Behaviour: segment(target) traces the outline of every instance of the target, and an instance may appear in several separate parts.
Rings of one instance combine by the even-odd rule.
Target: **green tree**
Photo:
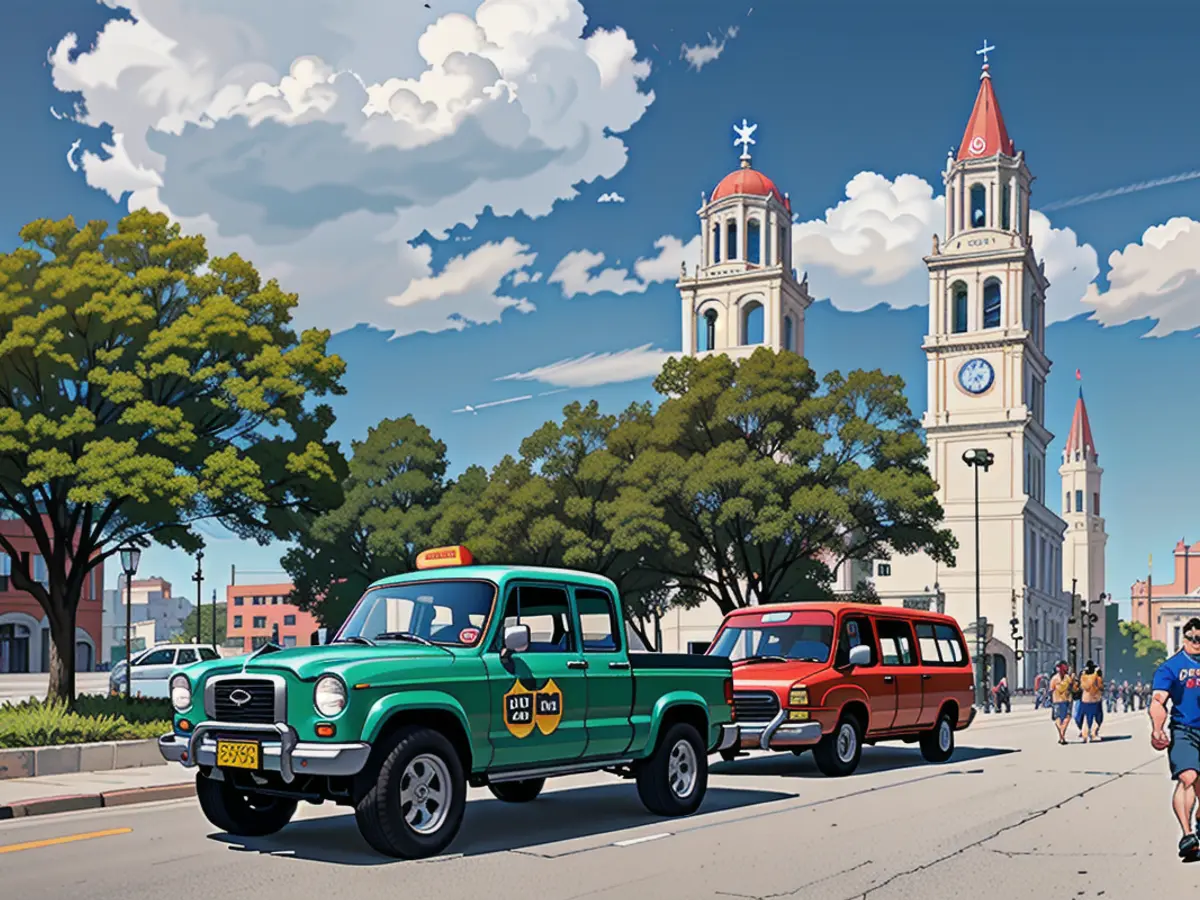
[[[863,579],[857,583],[848,598],[849,602],[880,605],[881,601],[874,584],[870,581]]]
[[[216,635],[215,642],[212,636],[213,608],[209,602],[200,607],[194,607],[182,624],[180,631],[170,638],[172,643],[192,643],[198,641],[205,644],[214,643],[219,647],[223,645],[227,636],[226,605],[220,602],[216,607]]]
[[[830,373],[820,382],[801,356],[761,348],[739,363],[723,355],[669,360],[654,385],[666,398],[657,411],[646,444],[629,467],[613,519],[618,543],[660,548],[645,564],[689,594],[715,601],[724,614],[749,604],[828,596],[833,569],[846,560],[888,558],[891,553],[925,552],[943,563],[953,565],[954,535],[939,526],[942,515],[934,483],[925,464],[926,449],[904,395],[902,379],[877,372]]]
[[[1121,638],[1117,648],[1118,671],[1136,673],[1135,677],[1149,678],[1157,668],[1167,659],[1168,651],[1166,644],[1153,638],[1151,631],[1146,625],[1138,622],[1120,621],[1118,627]]]
[[[446,446],[409,415],[399,419],[387,419],[369,430],[365,440],[353,442],[340,504],[311,518],[307,529],[281,560],[295,587],[291,598],[300,608],[313,612],[326,628],[338,629],[368,585],[383,577],[413,571],[417,554],[431,545],[430,531],[437,518],[437,507],[445,488]]]
[[[273,281],[263,282],[253,265],[237,256],[210,258],[201,237],[185,235],[164,216],[143,210],[124,217],[110,234],[107,223],[39,220],[21,229],[22,247],[0,256],[0,513],[20,518],[31,532],[47,568],[47,583],[36,581],[9,540],[0,534],[0,549],[13,557],[12,586],[34,597],[48,617],[51,637],[49,696],[55,699],[74,699],[75,616],[87,575],[129,541],[146,547],[152,541],[193,552],[203,542],[190,526],[200,520],[216,521],[243,537],[261,542],[295,537],[299,511],[324,507],[344,473],[344,462],[326,434],[334,419],[329,406],[310,403],[312,398],[339,393],[343,361],[325,352],[329,333],[310,329],[297,336],[289,324],[298,299]]]

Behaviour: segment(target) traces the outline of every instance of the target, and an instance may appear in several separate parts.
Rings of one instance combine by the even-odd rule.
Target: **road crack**
[[[884,881],[863,891],[849,896],[845,900],[866,900],[872,894],[903,878],[929,869],[962,855],[969,850],[977,848],[1000,836],[1023,826],[1113,783],[1138,772],[1148,766],[1160,762],[1159,757],[1148,761],[1073,794],[1056,803],[1033,812],[1025,816],[1017,822],[1000,828],[981,838],[933,860],[893,874]]]
[[[721,891],[715,892],[719,896],[726,896],[740,898],[744,900],[776,900],[782,898],[794,896],[801,891],[857,871],[875,863],[869,859],[840,871],[803,884],[791,890],[763,895],[752,895]]]

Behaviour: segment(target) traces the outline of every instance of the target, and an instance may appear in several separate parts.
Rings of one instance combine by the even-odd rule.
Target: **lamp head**
[[[122,546],[119,552],[122,570],[127,577],[131,578],[136,574],[140,560],[141,550],[133,544]]]

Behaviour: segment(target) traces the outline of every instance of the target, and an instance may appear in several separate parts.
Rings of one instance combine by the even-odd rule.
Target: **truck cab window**
[[[502,645],[504,628],[521,623],[530,627],[531,638],[528,652],[574,652],[577,648],[571,622],[570,604],[566,590],[557,587],[522,585],[511,588],[506,601],[503,626],[498,635],[497,650]]]
[[[613,599],[607,591],[591,588],[575,588],[575,596],[581,628],[583,649],[587,652],[616,652],[621,650],[619,622]]]
[[[875,665],[878,661],[878,654],[875,643],[874,634],[870,619],[864,616],[848,616],[843,619],[839,635],[835,665],[841,667],[849,665],[849,653],[855,646],[864,645],[871,649],[871,665]]]

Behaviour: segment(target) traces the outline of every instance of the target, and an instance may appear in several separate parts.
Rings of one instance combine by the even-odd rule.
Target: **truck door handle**
[[[923,673],[922,676],[922,680],[930,680],[932,677],[932,675],[927,673]]]
[[[883,681],[888,684],[894,683],[894,676],[889,675],[885,675]]]
[[[589,664],[584,660],[571,660],[566,663],[567,668],[572,669],[587,669]]]
[[[616,670],[625,670],[630,669],[631,665],[628,661],[615,661],[609,663],[609,668]]]

